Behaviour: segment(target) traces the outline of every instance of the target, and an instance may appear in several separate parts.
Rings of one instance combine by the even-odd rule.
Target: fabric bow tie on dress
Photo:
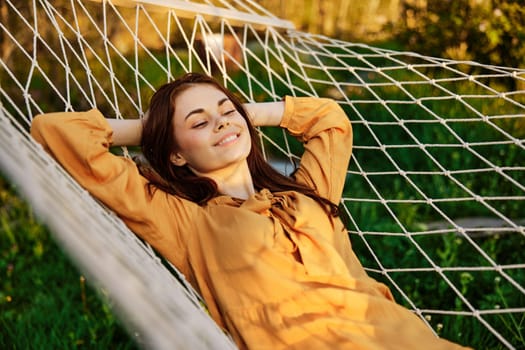
[[[302,262],[308,275],[317,276],[340,276],[348,274],[348,270],[343,260],[336,254],[328,251],[334,251],[333,238],[329,233],[333,232],[332,222],[313,199],[292,191],[281,192],[273,194],[268,189],[263,189],[252,196],[242,203],[240,207],[269,217],[274,220],[275,225],[283,227],[275,232],[282,232],[283,236],[276,234],[276,239],[286,239],[292,242]],[[310,213],[310,215],[296,215],[303,212]]]

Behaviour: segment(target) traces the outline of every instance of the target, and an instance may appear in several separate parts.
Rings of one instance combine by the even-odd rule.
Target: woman
[[[420,349],[451,349],[460,347],[438,338],[411,312],[395,303],[388,287],[368,277],[352,250],[345,228],[338,216],[337,205],[341,197],[352,144],[351,126],[343,111],[334,101],[327,99],[286,97],[284,101],[243,105],[229,92],[211,78],[200,74],[191,73],[161,87],[152,98],[148,116],[143,124],[138,120],[107,120],[96,110],[79,113],[58,113],[34,118],[31,134],[92,194],[118,213],[131,229],[181,270],[203,297],[214,320],[228,331],[241,349]],[[304,153],[299,167],[292,177],[282,176],[265,162],[258,144],[254,126],[280,126],[304,142]],[[132,145],[140,143],[144,154],[157,175],[146,179],[131,160],[115,156],[108,151],[110,145]]]

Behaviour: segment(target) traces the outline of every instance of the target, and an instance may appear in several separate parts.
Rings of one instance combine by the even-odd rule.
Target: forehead
[[[195,84],[180,92],[175,99],[175,115],[180,114],[186,114],[196,109],[205,109],[219,106],[218,103],[228,97],[225,93],[213,85],[207,84]]]

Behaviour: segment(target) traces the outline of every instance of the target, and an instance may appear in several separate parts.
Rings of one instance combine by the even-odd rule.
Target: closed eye
[[[228,110],[223,113],[223,115],[230,115],[236,112],[236,109],[230,109],[232,110]]]
[[[193,130],[194,129],[199,128],[201,128],[207,125],[208,123],[207,121],[203,120],[198,122],[197,122],[192,125]]]

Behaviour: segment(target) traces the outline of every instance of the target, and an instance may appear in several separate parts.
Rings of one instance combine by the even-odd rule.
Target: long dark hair
[[[175,109],[175,100],[179,93],[197,84],[209,84],[220,90],[231,100],[235,107],[246,121],[251,139],[251,150],[247,158],[248,167],[252,176],[255,189],[259,190],[266,188],[272,192],[293,190],[304,194],[314,199],[336,217],[339,213],[338,206],[317,194],[312,188],[297,183],[293,178],[281,174],[268,164],[264,158],[258,139],[257,131],[251,122],[239,99],[231,92],[221,85],[214,78],[198,73],[187,73],[181,77],[160,87],[151,98],[149,111],[149,115],[144,122],[141,142],[142,152],[153,169],[160,177],[149,177],[150,184],[166,192],[195,202],[201,205],[220,194],[217,185],[212,179],[195,175],[187,166],[176,166],[171,162],[170,157],[177,145],[174,135],[173,120]]]

